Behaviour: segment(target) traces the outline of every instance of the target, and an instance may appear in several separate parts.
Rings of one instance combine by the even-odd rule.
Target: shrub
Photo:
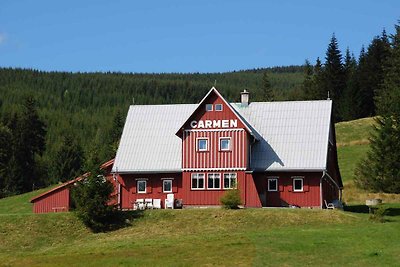
[[[383,206],[381,205],[376,208],[372,208],[371,213],[369,217],[370,220],[377,222],[381,222],[381,223],[385,222],[384,215],[385,217],[386,212],[386,208]]]
[[[242,202],[240,194],[240,190],[236,189],[232,189],[225,192],[223,196],[221,197],[220,201],[223,206],[224,207],[228,209],[236,209],[240,208],[238,206],[242,204]]]
[[[121,223],[122,217],[115,207],[109,204],[110,202],[110,196],[114,189],[114,188],[111,182],[106,180],[99,172],[94,173],[93,173],[78,183],[76,187],[72,191],[72,197],[76,210],[76,214],[81,221],[94,232],[99,232],[113,229],[117,225]]]

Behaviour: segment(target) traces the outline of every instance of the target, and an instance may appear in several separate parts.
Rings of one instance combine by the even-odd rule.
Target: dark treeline
[[[1,144],[0,155],[0,191],[2,196],[29,191],[36,187],[41,187],[60,181],[68,180],[79,174],[84,170],[91,169],[91,165],[111,159],[115,154],[128,106],[134,104],[196,103],[201,100],[207,91],[216,83],[216,87],[231,101],[239,101],[239,92],[245,89],[252,91],[252,101],[263,101],[262,76],[265,71],[270,72],[268,77],[277,99],[293,99],[290,92],[301,85],[303,78],[302,67],[290,67],[291,71],[286,73],[280,68],[225,73],[207,74],[145,74],[44,72],[33,70],[2,68],[0,72],[0,140]],[[24,116],[28,114],[28,102],[35,114],[41,135],[46,145],[24,154],[20,146],[26,147],[20,138],[21,134],[30,136],[31,134],[21,122],[27,120]],[[26,182],[17,185],[18,178]],[[24,166],[26,157],[30,166]]]
[[[386,63],[393,50],[388,36],[384,31],[381,35],[374,37],[366,49],[362,48],[357,60],[348,48],[344,54],[340,51],[337,38],[333,35],[326,51],[326,56],[322,61],[318,58],[314,65],[307,61],[304,66],[287,66],[220,73],[164,74],[46,72],[36,70],[0,68],[0,197],[32,190],[32,188],[45,186],[56,182],[68,180],[98,164],[114,157],[129,105],[140,104],[197,103],[214,84],[229,101],[239,101],[239,92],[247,88],[251,93],[251,101],[302,100],[325,99],[329,96],[334,102],[334,121],[348,120],[377,114],[376,99],[386,74]]]

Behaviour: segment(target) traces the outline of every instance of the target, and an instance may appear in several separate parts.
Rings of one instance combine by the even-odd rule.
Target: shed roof
[[[246,106],[242,106],[239,102],[230,104],[250,127],[257,140],[252,149],[251,170],[265,171],[326,170],[332,102],[331,100],[314,101],[259,102],[253,102]],[[177,104],[175,105],[136,105],[130,107],[112,171],[121,173],[168,172],[180,172],[182,160],[181,139],[174,134],[181,127],[198,106],[198,104]]]

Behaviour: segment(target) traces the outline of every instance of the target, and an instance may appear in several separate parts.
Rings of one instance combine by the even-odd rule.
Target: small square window
[[[222,111],[223,109],[223,108],[222,104],[216,104],[215,106],[215,110],[218,111]]]
[[[208,149],[208,139],[198,139],[197,142],[197,150],[200,151],[207,151]]]
[[[206,104],[206,111],[212,111],[213,109],[213,105],[211,104]]]
[[[230,146],[230,138],[220,138],[220,150],[223,151],[227,151],[231,149]]]
[[[271,192],[278,191],[278,179],[274,178],[269,178],[268,181],[268,191],[273,191]]]
[[[208,174],[208,189],[220,189],[220,174],[210,173],[212,174]]]
[[[236,173],[225,173],[224,176],[224,189],[233,189],[237,187],[237,178]]]
[[[164,180],[163,181],[163,192],[166,193],[171,193],[172,191],[172,180],[166,180],[168,179]]]
[[[294,178],[293,181],[293,191],[296,192],[302,192],[303,190],[303,178]]]
[[[137,192],[140,193],[146,193],[147,181],[143,180],[138,180],[137,183]]]
[[[205,176],[203,172],[203,174],[197,173],[193,173],[191,177],[191,189],[204,189],[204,180]]]

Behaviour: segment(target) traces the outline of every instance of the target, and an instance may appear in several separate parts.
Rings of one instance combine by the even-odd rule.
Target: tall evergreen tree
[[[304,72],[305,76],[304,80],[302,84],[302,90],[304,94],[304,98],[305,100],[314,99],[318,99],[316,95],[314,94],[315,88],[313,80],[314,80],[314,71],[313,67],[309,61],[307,60],[306,59],[304,66]]]
[[[64,182],[72,179],[80,175],[82,171],[84,160],[84,155],[83,150],[76,138],[73,138],[70,134],[66,134],[63,138],[62,144],[60,148],[57,152],[53,164],[54,168],[53,172],[53,176],[56,181],[60,181]]]
[[[274,99],[274,94],[272,88],[271,83],[269,79],[268,73],[266,71],[263,73],[262,80],[263,98],[264,101],[273,101]]]
[[[340,52],[337,40],[334,34],[333,34],[330,42],[327,49],[323,74],[324,79],[322,88],[326,95],[329,93],[330,97],[333,101],[333,115],[335,121],[341,121],[340,112],[340,103],[345,85],[345,75],[341,52]]]
[[[10,130],[6,127],[0,123],[0,198],[5,196],[4,188],[5,184],[5,178],[7,171],[8,162],[9,162],[11,155],[11,151],[12,147],[11,146],[12,134]]]
[[[400,26],[396,25],[396,32],[392,37],[390,55],[387,62],[387,67],[384,68],[385,73],[383,83],[378,95],[377,100],[378,110],[381,116],[376,118],[378,126],[375,129],[375,133],[371,139],[370,150],[365,158],[360,164],[356,170],[356,182],[360,187],[377,192],[400,193],[400,99]]]
[[[45,148],[46,125],[44,123],[39,117],[35,101],[32,97],[27,97],[24,103],[22,112],[18,120],[13,122],[14,129],[12,129],[13,139],[13,147],[12,156],[10,162],[10,167],[7,187],[10,192],[19,193],[30,191],[35,183],[39,183],[41,182],[38,176],[35,161],[36,161],[36,157],[42,155]]]

